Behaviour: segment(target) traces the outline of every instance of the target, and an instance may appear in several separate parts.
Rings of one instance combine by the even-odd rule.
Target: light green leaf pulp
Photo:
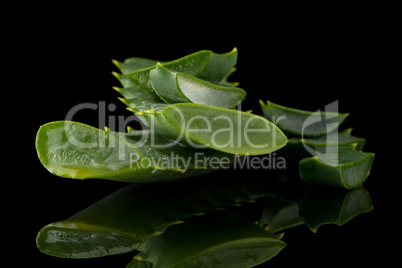
[[[173,179],[204,174],[217,169],[200,166],[196,166],[194,161],[189,160],[196,153],[211,157],[224,158],[230,162],[235,157],[211,150],[194,150],[183,145],[170,141],[163,137],[156,137],[161,145],[166,145],[165,148],[156,149],[151,143],[149,132],[138,132],[134,134],[110,133],[79,123],[67,121],[58,121],[43,125],[37,133],[36,146],[39,158],[43,165],[52,173],[62,177],[79,179],[94,178],[101,178],[114,180],[147,182],[158,181],[168,181]],[[179,161],[171,161],[172,154],[175,159],[187,159],[186,163]],[[147,164],[140,162],[143,158],[147,158]]]

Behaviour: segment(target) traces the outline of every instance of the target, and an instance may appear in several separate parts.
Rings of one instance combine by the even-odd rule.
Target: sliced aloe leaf
[[[113,87],[116,91],[120,93],[124,98],[119,98],[119,100],[123,102],[126,106],[130,107],[136,111],[143,111],[152,109],[156,109],[158,107],[166,107],[170,105],[166,103],[152,90],[142,89],[130,82],[128,78],[123,74],[113,72],[113,74],[119,81],[123,87]]]
[[[218,181],[214,178],[202,178],[192,180],[178,181],[167,183],[139,184],[132,184],[121,189],[65,220],[52,223],[42,228],[39,232],[37,238],[37,246],[43,252],[50,255],[66,258],[90,258],[118,254],[135,250],[140,243],[150,237],[159,235],[172,225],[180,224],[187,218],[215,210],[236,205],[242,202],[247,202],[264,196],[271,192],[271,182],[267,180],[250,178],[246,180],[233,178],[222,178]]]
[[[319,186],[314,186],[306,195],[300,206],[300,211],[299,213],[301,218],[313,232],[316,232],[319,227],[324,224],[335,224],[340,226],[344,224],[360,214],[369,212],[373,209],[373,205],[369,193],[362,187],[356,189],[350,190],[327,187]]]
[[[162,100],[152,91],[148,91],[134,87],[129,87],[119,88],[115,87],[113,88],[126,98],[119,98],[119,100],[123,102],[126,106],[131,107],[131,109],[135,109],[136,112],[149,110],[156,109],[162,107],[168,107],[169,105]]]
[[[325,185],[350,189],[358,187],[365,181],[369,174],[374,157],[374,153],[365,153],[360,151],[356,151],[353,146],[343,146],[339,147],[334,147],[326,153],[304,159],[300,161],[299,169],[301,176],[307,183],[312,184]]]
[[[231,51],[226,53],[221,54],[217,54],[212,52],[211,53],[209,60],[206,66],[197,76],[201,79],[212,82],[216,83],[220,83],[224,81],[227,76],[232,72],[237,60],[238,55],[237,48],[235,48]],[[172,68],[167,67],[170,69]]]
[[[197,155],[201,159],[205,157],[215,157],[217,162],[223,160],[230,163],[234,156],[208,149],[195,149],[153,134],[148,131],[125,134],[103,131],[81,123],[66,121],[56,121],[44,125],[38,130],[36,141],[36,147],[40,161],[51,173],[62,177],[78,179],[97,178],[135,182],[167,181],[175,179],[204,174],[216,170],[215,166],[203,166],[194,160]],[[157,139],[158,148],[154,145]]]
[[[208,50],[199,51],[173,61],[165,62],[163,66],[173,71],[185,73],[196,76],[200,74],[200,78],[208,81],[217,83],[221,82],[235,65],[237,58],[237,51],[235,48],[232,52],[221,54],[216,54]],[[129,80],[138,87],[147,89],[151,89],[150,71],[156,67],[154,65],[146,68],[140,69],[126,74]]]
[[[165,102],[173,104],[173,103],[188,102],[208,105],[225,108],[232,108],[238,105],[245,97],[246,93],[243,89],[236,87],[223,86],[212,83],[206,81],[184,73],[173,72],[165,68],[160,64],[157,64],[156,68],[150,71],[150,76],[153,89]]]
[[[151,59],[139,57],[131,57],[126,59],[122,62],[116,61],[118,60],[113,60],[113,62],[119,69],[124,75],[135,71],[141,69],[156,65],[159,61]]]
[[[318,136],[330,133],[338,127],[346,118],[349,114],[345,114],[333,112],[325,112],[319,111],[315,112],[307,111],[286,107],[267,101],[267,103],[260,101],[264,116],[269,120],[275,123],[278,127],[287,132],[298,135],[307,136]]]
[[[152,130],[162,135],[178,141],[184,141],[191,144],[205,146],[223,152],[243,155],[247,154],[252,155],[260,155],[269,153],[279,149],[285,145],[288,140],[281,130],[269,121],[262,117],[249,113],[205,105],[189,103],[180,103],[171,105],[164,109],[158,109],[145,111],[136,113],[140,120]],[[136,112],[135,108],[132,112]]]
[[[276,236],[243,218],[225,211],[211,212],[204,216],[196,217],[191,218],[183,224],[171,227],[162,235],[148,239],[138,248],[143,251],[143,254],[136,256],[136,260],[142,260],[151,261],[154,265],[151,267],[158,268],[185,267],[230,267],[237,268],[253,267],[270,259],[280,252],[286,245],[283,241],[279,240]]]
[[[231,74],[235,72],[236,70],[235,66],[234,68],[231,69],[224,78],[219,84],[225,86],[230,86],[235,87],[239,85],[239,83],[237,82],[232,82],[228,81]]]
[[[302,159],[308,157],[314,156],[318,154],[323,154],[332,148],[336,146],[344,146],[352,144],[356,144],[355,150],[360,151],[363,149],[366,139],[364,138],[356,137],[351,135],[352,129],[351,128],[341,131],[322,136],[310,138],[290,138],[287,144],[284,148],[284,152],[289,160],[294,162],[298,162]]]

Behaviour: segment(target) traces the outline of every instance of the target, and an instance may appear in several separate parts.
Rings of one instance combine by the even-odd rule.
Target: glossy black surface
[[[325,27],[289,27],[287,31],[270,34],[268,28],[263,27],[258,34],[225,33],[217,38],[206,35],[192,40],[183,38],[174,43],[162,36],[144,38],[129,37],[132,29],[122,32],[107,30],[95,32],[91,30],[67,26],[56,32],[46,28],[39,28],[36,41],[27,51],[19,51],[30,59],[28,78],[17,84],[30,84],[29,94],[30,106],[29,120],[30,124],[28,141],[30,166],[24,170],[27,190],[23,200],[28,204],[28,213],[24,218],[26,235],[24,241],[31,251],[22,253],[30,264],[42,267],[124,267],[132,258],[132,253],[99,259],[81,260],[58,259],[40,253],[35,244],[36,233],[46,224],[66,218],[127,184],[123,183],[96,180],[80,181],[55,177],[43,168],[37,158],[34,146],[35,134],[40,125],[50,121],[63,120],[68,112],[74,105],[84,102],[97,103],[101,100],[116,107],[107,111],[107,116],[131,115],[117,99],[118,95],[111,87],[119,84],[110,73],[116,70],[110,60],[136,56],[167,60],[174,59],[201,49],[210,49],[216,52],[225,52],[237,46],[239,53],[237,69],[232,78],[248,93],[241,110],[252,110],[257,114],[262,114],[258,101],[268,99],[287,106],[313,110],[319,109],[338,99],[340,112],[351,112],[350,116],[344,123],[343,127],[353,127],[355,136],[367,138],[364,150],[376,154],[370,175],[364,185],[369,192],[375,208],[369,213],[360,215],[341,227],[334,225],[326,225],[319,228],[316,234],[303,225],[285,231],[283,239],[288,245],[282,252],[261,267],[288,267],[292,265],[313,267],[355,265],[363,266],[380,260],[384,263],[396,255],[392,252],[397,246],[390,244],[399,241],[397,229],[392,228],[397,219],[400,196],[393,193],[398,191],[399,166],[391,164],[390,137],[385,119],[395,114],[382,113],[379,105],[386,107],[378,94],[390,95],[389,87],[384,86],[379,66],[380,58],[370,27],[350,29],[346,24],[339,29],[333,25],[329,29]],[[98,111],[86,110],[77,114],[75,120],[99,127]],[[263,171],[238,172],[234,170],[212,174],[218,179],[222,176],[262,176]]]

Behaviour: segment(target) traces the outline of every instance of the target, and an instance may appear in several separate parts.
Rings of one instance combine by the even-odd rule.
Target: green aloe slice
[[[272,152],[286,145],[287,139],[280,129],[269,121],[262,117],[249,113],[206,105],[189,103],[180,103],[171,105],[167,107],[158,107],[157,109],[137,112],[136,108],[132,109],[143,123],[148,126],[151,130],[175,140],[189,143],[195,146],[199,145],[208,147],[223,152],[243,155],[247,154],[252,155],[260,155]]]
[[[280,252],[284,248],[286,244],[276,236],[261,228],[257,225],[239,216],[225,211],[217,211],[203,216],[191,218],[183,224],[170,227],[164,234],[146,240],[139,248],[144,253],[136,256],[132,264],[130,264],[126,267],[138,267],[138,260],[152,262],[154,268],[188,267],[223,267],[240,268],[253,267],[270,259]]]
[[[237,50],[235,49],[230,52],[222,54],[216,54],[208,50],[199,51],[173,61],[165,62],[163,66],[173,71],[181,72],[200,77],[200,79],[206,80],[211,82],[218,83],[225,79],[225,78],[234,66],[237,60]],[[154,69],[156,65],[136,70],[130,73],[125,73],[130,81],[139,88],[151,90],[152,89],[150,77],[150,71]]]
[[[124,75],[135,71],[141,69],[148,68],[148,67],[156,65],[156,64],[161,61],[146,58],[138,57],[131,57],[126,59],[122,62],[115,60],[112,61],[121,72]]]
[[[298,162],[302,159],[308,157],[314,156],[318,154],[323,154],[335,146],[344,146],[352,144],[356,144],[355,150],[360,151],[363,149],[366,139],[358,137],[351,135],[352,129],[350,128],[342,131],[329,134],[317,137],[307,138],[290,138],[287,144],[284,148],[284,151],[288,159],[294,162]]]
[[[148,131],[133,131],[127,134],[119,133],[110,133],[81,123],[66,121],[56,121],[41,126],[37,134],[36,147],[40,161],[51,173],[62,177],[78,179],[97,178],[135,182],[169,181],[175,179],[204,174],[216,170],[215,166],[205,166],[196,161],[196,156],[200,159],[215,157],[217,162],[223,161],[230,163],[235,156],[209,149],[195,149],[154,134]]]
[[[273,122],[284,131],[297,135],[308,136],[318,136],[330,133],[338,127],[346,118],[349,114],[345,114],[333,112],[324,112],[320,111],[314,112],[301,110],[287,107],[276,104],[269,101],[265,104],[264,102],[260,101],[264,116],[269,120]]]
[[[119,81],[123,87],[113,87],[116,91],[120,93],[124,98],[119,98],[119,100],[123,102],[126,106],[130,107],[136,111],[143,111],[157,108],[158,107],[166,107],[170,105],[166,103],[152,90],[142,89],[130,82],[125,75],[113,72],[113,74]]]
[[[37,247],[46,254],[64,258],[92,258],[123,253],[135,250],[139,244],[148,238],[162,234],[170,226],[183,223],[185,219],[215,210],[233,206],[242,202],[247,202],[267,195],[272,187],[269,180],[251,178],[247,179],[225,178],[218,180],[214,178],[202,178],[192,180],[176,181],[168,183],[136,184],[129,185],[108,196],[65,220],[52,223],[45,226],[40,230],[37,236]]]
[[[299,168],[301,176],[307,183],[338,187],[350,189],[358,187],[365,181],[369,174],[374,157],[374,153],[365,153],[360,151],[356,151],[353,145],[351,146],[346,146],[334,147],[326,153],[304,159],[300,161]]]
[[[373,205],[369,193],[362,187],[356,189],[350,190],[319,186],[313,186],[307,194],[301,203],[299,213],[301,218],[313,232],[316,232],[319,227],[324,224],[335,224],[340,226],[344,224],[360,214],[369,212],[373,209]]]
[[[150,76],[152,84],[152,87],[159,96],[162,99],[167,103],[172,103],[189,102],[210,105],[225,108],[232,108],[238,105],[245,97],[246,93],[243,89],[236,87],[223,86],[208,82],[190,75],[183,73],[174,72],[167,69],[158,63],[155,69],[150,71]]]

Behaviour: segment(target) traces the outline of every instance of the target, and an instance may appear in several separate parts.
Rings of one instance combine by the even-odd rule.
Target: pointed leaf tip
[[[114,59],[111,60],[114,65],[119,68],[121,67],[120,64],[120,62]]]
[[[120,93],[121,93],[121,88],[113,86],[112,88],[116,91]]]

